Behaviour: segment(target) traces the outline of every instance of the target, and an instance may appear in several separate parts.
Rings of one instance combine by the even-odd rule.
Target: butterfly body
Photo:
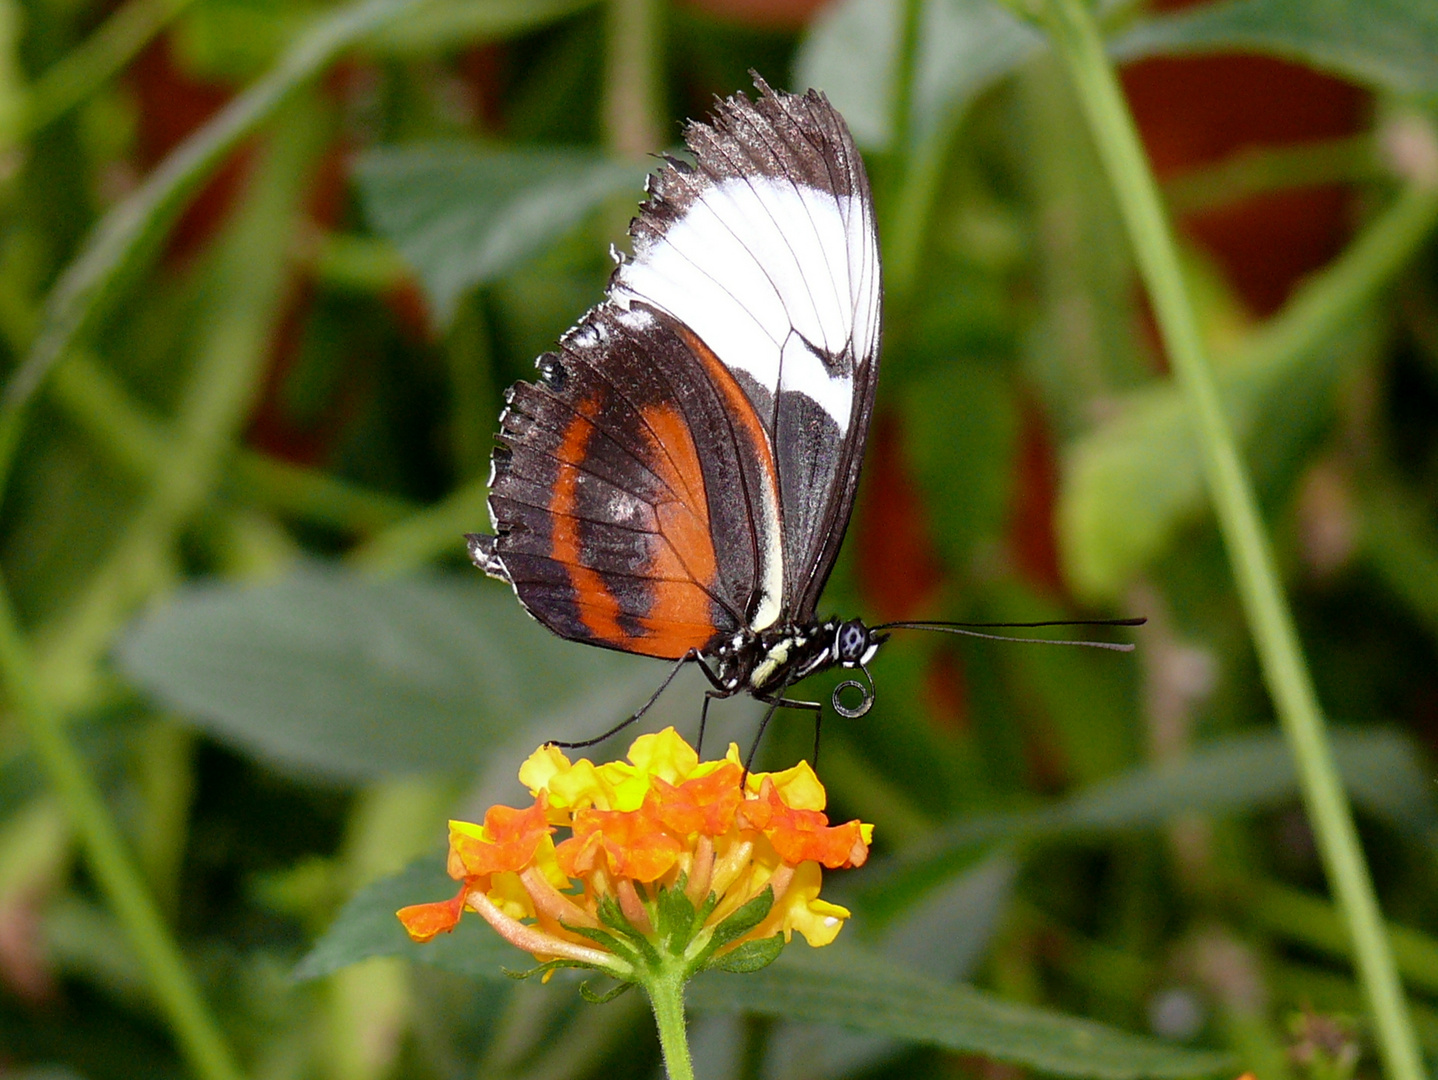
[[[840,116],[820,94],[778,93],[756,79],[761,95],[752,102],[740,94],[719,103],[710,122],[689,124],[685,134],[694,164],[666,157],[631,228],[635,255],[619,261],[602,301],[537,362],[538,379],[509,388],[492,465],[489,506],[495,534],[469,537],[471,558],[488,573],[509,582],[527,611],[552,631],[574,641],[702,666],[718,698],[744,692],[779,701],[790,684],[827,667],[862,667],[883,639],[856,621],[819,620],[814,613],[851,513],[878,373],[881,285],[874,212],[862,161]]]

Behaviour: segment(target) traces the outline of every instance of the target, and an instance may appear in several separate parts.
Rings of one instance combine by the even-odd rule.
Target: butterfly
[[[599,742],[644,714],[686,662],[696,663],[709,681],[699,735],[711,700],[747,693],[770,706],[759,732],[779,706],[821,711],[821,704],[786,698],[790,685],[828,668],[865,669],[892,627],[946,627],[815,617],[853,508],[880,365],[882,282],[874,204],[863,162],[845,122],[823,94],[774,91],[755,73],[756,99],[739,94],[718,102],[708,122],[689,122],[684,137],[694,163],[667,156],[646,183],[647,198],[630,227],[634,256],[617,260],[605,297],[536,362],[539,379],[509,388],[491,468],[489,506],[494,533],[467,536],[470,558],[484,571],[511,584],[525,610],[562,638],[676,662],[667,678],[635,716],[582,746]],[[873,704],[872,686],[849,680],[830,699],[841,715],[860,716]],[[858,706],[845,706],[840,691],[861,692]]]

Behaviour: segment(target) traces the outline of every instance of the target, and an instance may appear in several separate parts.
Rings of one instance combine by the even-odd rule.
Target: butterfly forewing
[[[638,653],[674,658],[711,650],[737,632],[811,619],[852,508],[877,371],[880,283],[873,212],[864,167],[842,121],[820,94],[780,95],[759,82],[760,98],[752,104],[741,95],[719,104],[712,124],[691,124],[685,134],[696,164],[669,160],[651,179],[649,196],[632,228],[636,256],[616,270],[607,298],[566,335],[558,352],[541,359],[542,380],[512,387],[494,463],[490,507],[497,536],[472,538],[472,554],[487,571],[510,580],[528,610],[561,636]]]

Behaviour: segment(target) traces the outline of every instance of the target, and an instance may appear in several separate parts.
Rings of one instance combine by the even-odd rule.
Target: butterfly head
[[[881,643],[887,639],[888,635],[870,630],[860,619],[852,619],[835,624],[830,652],[832,662],[846,668],[862,667],[872,659]]]

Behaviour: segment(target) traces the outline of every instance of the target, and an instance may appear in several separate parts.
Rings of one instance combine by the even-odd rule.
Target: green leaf
[[[525,955],[499,937],[481,918],[468,912],[454,931],[421,945],[411,940],[394,913],[407,905],[443,900],[454,895],[458,886],[445,871],[445,858],[437,856],[418,861],[400,873],[380,880],[359,891],[343,908],[329,929],[295,968],[292,977],[299,981],[317,978],[370,957],[398,955],[473,978],[494,982],[506,982],[504,968]]]
[[[1420,95],[1438,92],[1438,8],[1424,0],[1233,0],[1143,22],[1114,42],[1113,51],[1124,60],[1156,55],[1230,51],[1260,52],[1291,59],[1368,85],[1402,94]],[[1044,47],[1042,35],[993,0],[929,0],[922,8],[910,127],[915,145],[948,126],[972,100]],[[795,86],[822,88],[846,119],[863,149],[889,150],[896,44],[903,0],[844,0],[827,6],[813,24],[795,60]]]
[[[1172,544],[1182,526],[1194,520],[1204,508],[1206,488],[1198,439],[1190,419],[1188,403],[1175,386],[1167,383],[1131,393],[1115,418],[1079,440],[1066,453],[1056,523],[1066,577],[1079,593],[1095,601],[1115,599],[1131,579]],[[1307,357],[1289,356],[1223,369],[1218,376],[1219,393],[1238,439],[1252,447],[1260,434],[1272,438],[1281,411],[1294,420],[1294,409],[1314,427],[1327,416],[1332,392],[1347,360],[1363,353],[1348,336]],[[1266,464],[1275,464],[1270,444]]]
[[[355,173],[364,205],[377,230],[391,240],[418,273],[437,318],[447,325],[464,291],[504,275],[577,224],[606,197],[618,191],[633,190],[637,196],[646,167],[574,151],[548,150],[484,151],[459,144],[373,151],[360,159]]]
[[[524,614],[509,589],[473,575],[376,581],[348,571],[313,565],[274,583],[249,587],[213,583],[188,586],[133,625],[116,653],[120,667],[134,682],[209,733],[248,753],[290,768],[347,780],[425,771],[472,771],[496,748],[516,743],[520,755],[545,738],[605,729],[633,708],[663,675],[645,662],[563,642]],[[670,704],[684,709],[682,690]]]
[[[1115,596],[1132,574],[1162,552],[1183,522],[1201,509],[1204,489],[1199,449],[1185,402],[1174,384],[1167,383],[1136,392],[1115,418],[1084,437],[1067,452],[1056,524],[1067,574],[1076,591],[1094,599]],[[1254,435],[1263,416],[1263,440],[1249,439],[1251,447],[1292,440],[1293,420],[1304,421],[1303,397],[1312,402],[1362,350],[1353,347],[1352,336],[1373,331],[1375,322],[1361,318],[1377,292],[1409,261],[1438,222],[1438,193],[1416,184],[1398,196],[1322,274],[1309,280],[1277,315],[1270,319],[1218,373],[1218,388],[1237,435]],[[1274,440],[1273,414],[1288,416],[1286,439]]]
[[[1297,783],[1290,752],[1281,735],[1269,732],[1232,737],[1203,747],[1175,766],[1143,768],[1085,790],[1051,814],[1048,828],[1069,833],[1159,825],[1181,812],[1222,813],[1270,805],[1297,794]],[[1438,805],[1429,776],[1431,772],[1409,738],[1393,730],[1359,730],[1336,728],[1331,731],[1335,760],[1356,803],[1419,836],[1438,827]]]
[[[1438,7],[1427,0],[1231,0],[1144,22],[1114,43],[1113,50],[1122,59],[1148,55],[1245,51],[1271,54],[1334,73],[1360,83],[1404,95],[1427,95],[1438,91]]]
[[[696,1010],[749,1013],[810,1022],[830,1023],[965,1053],[976,1053],[1054,1074],[1110,1080],[1203,1076],[1234,1068],[1228,1055],[1185,1049],[1056,1012],[1016,1004],[966,987],[947,985],[908,973],[858,948],[830,946],[821,950],[793,947],[770,966],[740,978],[708,972],[691,982],[687,997]]]
[[[709,961],[705,968],[738,974],[751,973],[765,968],[777,959],[787,944],[781,932],[771,936],[743,943],[732,950]]]
[[[886,864],[875,865],[863,887],[882,904],[892,904],[903,879],[910,894],[946,877],[954,865],[966,865],[976,849],[1000,844],[1157,827],[1184,813],[1236,813],[1274,805],[1297,797],[1297,777],[1286,742],[1277,731],[1235,736],[1202,746],[1182,761],[1168,766],[1145,766],[1091,786],[1053,806],[1029,812],[967,818],[934,833],[930,840]],[[1331,733],[1335,761],[1356,804],[1422,840],[1438,834],[1438,802],[1429,779],[1431,772],[1409,738],[1394,731],[1334,728]]]

